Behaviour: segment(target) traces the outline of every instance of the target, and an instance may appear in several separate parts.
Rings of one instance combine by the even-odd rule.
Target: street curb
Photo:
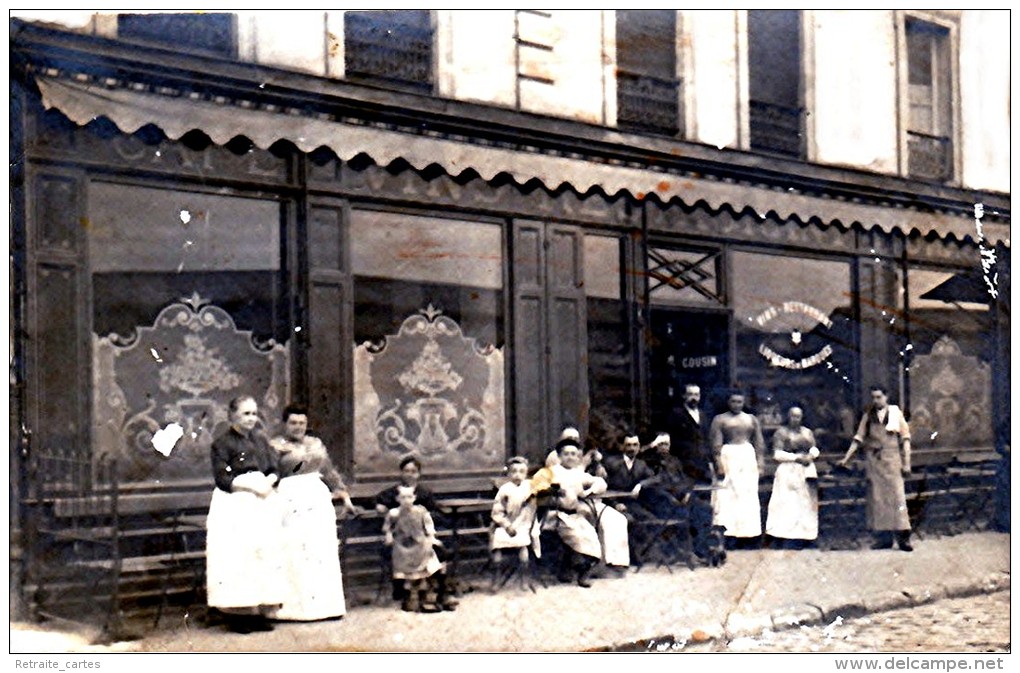
[[[765,630],[778,631],[806,626],[828,624],[839,619],[843,620],[905,608],[913,607],[941,600],[996,593],[1010,589],[1010,571],[999,571],[981,577],[924,586],[913,586],[898,590],[888,590],[830,605],[796,604],[777,609],[770,614],[730,615],[724,624],[715,622],[688,629],[682,629],[672,634],[587,650],[591,652],[634,652],[638,651],[657,652],[680,651],[689,644],[760,636]]]

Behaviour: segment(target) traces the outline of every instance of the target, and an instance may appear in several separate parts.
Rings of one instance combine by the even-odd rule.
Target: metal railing
[[[432,90],[432,67],[433,31],[427,21],[409,20],[401,17],[402,12],[383,13],[379,12],[362,13],[352,12],[345,17],[345,65],[346,75],[351,78],[373,80],[401,86]]]
[[[942,182],[953,179],[953,161],[952,142],[950,138],[945,136],[937,136],[907,130],[908,154],[908,172],[911,177],[934,180]]]
[[[803,108],[793,108],[757,100],[751,100],[749,106],[750,145],[752,150],[800,158],[804,157]]]
[[[667,80],[645,75],[621,71],[617,71],[617,123],[620,128],[644,131],[669,135],[677,135],[681,128],[679,116],[679,80]]]

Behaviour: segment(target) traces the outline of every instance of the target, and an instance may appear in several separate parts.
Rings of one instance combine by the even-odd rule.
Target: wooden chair
[[[638,571],[652,558],[656,559],[656,567],[665,567],[672,573],[672,566],[683,560],[691,571],[695,569],[695,557],[691,532],[693,521],[691,512],[692,502],[692,493],[688,491],[680,498],[672,497],[669,508],[660,507],[656,510],[669,509],[667,516],[655,516],[651,518],[635,518],[629,523],[642,533],[643,542],[633,553]]]
[[[517,548],[511,548],[502,550],[504,558],[503,564],[497,564],[494,557],[495,551],[490,548],[489,557],[486,565],[492,574],[490,589],[490,593],[496,593],[508,584],[516,576],[519,581],[520,588],[529,588],[533,593],[537,593],[535,583],[536,579],[544,585],[543,581],[537,577],[537,565],[540,557],[536,554],[535,543],[527,546],[528,554],[527,562],[522,566]],[[528,525],[529,531],[539,524],[538,514],[536,507]],[[500,568],[504,563],[509,568]],[[541,542],[539,541],[539,549],[541,549]]]
[[[38,619],[63,619],[80,622],[94,616],[94,607],[105,604],[105,614],[102,619],[104,638],[112,640],[133,637],[125,632],[121,606],[120,584],[123,565],[117,460],[104,454],[94,459],[88,456],[34,455],[31,464],[32,482],[38,493],[24,503],[28,509],[28,548],[29,572],[34,588],[32,610]]]
[[[205,516],[190,516],[184,511],[177,511],[162,521],[170,528],[165,537],[166,545],[160,560],[163,573],[160,591],[160,601],[153,623],[153,628],[158,628],[160,621],[169,602],[170,586],[171,579],[177,574],[184,573],[191,575],[192,581],[189,597],[191,603],[197,602],[203,591],[206,564],[204,549],[193,548],[190,539],[192,533],[205,530]]]

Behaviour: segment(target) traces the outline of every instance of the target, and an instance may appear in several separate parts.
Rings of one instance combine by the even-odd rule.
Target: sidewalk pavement
[[[404,613],[397,605],[353,607],[342,620],[311,623],[279,623],[273,632],[242,635],[228,632],[221,626],[207,628],[179,614],[166,618],[160,629],[140,640],[93,646],[96,632],[63,632],[22,624],[11,624],[11,652],[370,652],[573,652],[639,648],[646,643],[680,643],[754,636],[761,632],[810,623],[822,623],[954,597],[999,591],[1010,587],[1009,534],[986,532],[915,540],[912,554],[896,550],[806,551],[753,550],[732,552],[722,568],[633,569],[624,576],[599,578],[590,589],[560,583],[538,588],[536,593],[513,586],[491,595],[480,580],[478,589],[463,596],[457,611],[434,614]]]

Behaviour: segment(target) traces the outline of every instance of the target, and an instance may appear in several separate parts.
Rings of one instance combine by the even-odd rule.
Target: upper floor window
[[[229,13],[185,13],[121,14],[117,15],[117,34],[120,39],[136,40],[168,46],[180,51],[196,52],[229,58],[237,58],[237,16]]]
[[[431,13],[427,10],[389,10],[385,11],[349,11],[345,13],[345,70],[347,78],[381,83],[390,86],[431,92],[433,87],[433,30]]]
[[[677,31],[675,10],[616,10],[617,95],[617,124],[621,128],[675,135],[682,130],[680,120],[680,82],[677,75]]]
[[[947,27],[911,18],[905,21],[905,37],[907,80],[907,120],[906,124],[907,146],[907,171],[910,176],[941,181],[952,180],[954,171],[952,101],[952,77],[950,31]]]
[[[804,111],[802,99],[802,55],[801,14],[799,10],[748,10],[748,45],[750,146],[753,150],[801,158],[805,155],[804,130]]]

